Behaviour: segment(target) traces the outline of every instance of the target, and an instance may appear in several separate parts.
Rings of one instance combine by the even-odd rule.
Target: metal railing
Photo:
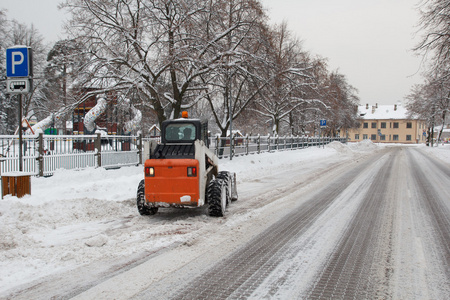
[[[28,135],[23,137],[22,153],[23,153],[22,161],[23,167],[21,171],[41,176],[47,176],[52,174],[58,169],[82,169],[88,167],[112,167],[141,164],[142,140],[142,136],[101,136],[100,134],[94,135]],[[0,136],[1,173],[11,172],[15,172],[19,171],[19,136]]]
[[[230,149],[232,157],[236,156],[252,154],[257,154],[265,152],[283,151],[290,150],[301,149],[309,147],[319,147],[330,143],[336,141],[343,143],[347,142],[347,138],[313,137],[287,136],[279,137],[281,136],[257,136],[233,137],[230,148],[230,137],[222,138],[224,137],[214,137],[210,138],[210,149],[214,151],[216,155],[220,158],[230,157]]]
[[[143,153],[143,140],[149,141],[158,139],[142,138],[142,136],[116,136],[110,135],[106,136],[96,135],[46,135],[40,134],[23,136],[22,155],[22,171],[40,176],[49,176],[59,169],[82,169],[88,167],[102,167],[111,168],[123,166],[142,164],[143,160],[147,159]],[[237,156],[267,152],[295,150],[310,147],[319,147],[334,141],[347,142],[346,138],[328,138],[289,136],[259,136],[232,137],[231,157]],[[0,136],[0,162],[1,174],[8,172],[19,172],[19,136]],[[220,158],[230,158],[230,138],[210,137],[210,148]]]

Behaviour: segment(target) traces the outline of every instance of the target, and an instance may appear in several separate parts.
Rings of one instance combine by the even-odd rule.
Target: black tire
[[[231,200],[231,176],[230,172],[224,171],[220,171],[222,172],[219,172],[216,178],[219,179],[223,180],[223,183],[228,191],[227,194],[227,205],[230,204]]]
[[[217,178],[212,180],[208,186],[207,191],[207,198],[209,203],[208,212],[209,216],[218,217],[222,217],[225,215],[226,205],[227,207],[228,190],[225,185],[222,179]]]
[[[142,215],[153,215],[157,213],[158,209],[158,207],[150,207],[146,206],[145,201],[145,181],[141,180],[138,186],[137,193],[137,204],[138,212]]]

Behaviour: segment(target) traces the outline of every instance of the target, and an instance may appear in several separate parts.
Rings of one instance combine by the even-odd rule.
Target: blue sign
[[[320,121],[320,126],[322,127],[326,127],[326,121],[327,120],[323,119],[321,120]]]
[[[15,47],[6,49],[6,63],[7,77],[27,77],[32,76],[32,57],[31,59],[32,53],[31,48],[27,47]]]

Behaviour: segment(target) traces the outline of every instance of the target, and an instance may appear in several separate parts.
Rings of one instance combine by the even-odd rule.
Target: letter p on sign
[[[24,54],[21,52],[12,52],[12,74],[15,74],[16,66],[16,65],[20,66],[24,61]],[[19,59],[16,58],[19,57]]]

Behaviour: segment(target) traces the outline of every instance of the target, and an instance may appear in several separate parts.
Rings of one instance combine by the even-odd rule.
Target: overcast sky
[[[349,83],[358,89],[361,104],[393,104],[404,99],[409,92],[413,84],[423,82],[419,72],[421,58],[414,55],[411,49],[417,44],[417,25],[419,17],[416,7],[419,0],[261,0],[272,22],[280,23],[284,20],[288,23],[288,27],[303,43],[304,49],[314,54],[328,59],[330,70],[336,70],[345,75]],[[57,9],[58,0],[1,0],[0,8],[7,8],[7,19],[15,19],[23,23],[33,24],[45,38],[48,43],[52,43],[64,37],[60,28],[67,15]]]
[[[399,101],[403,101],[413,84],[422,82],[420,71],[421,57],[417,57],[411,49],[418,43],[417,27],[419,16],[416,6],[419,0],[266,0],[262,0],[272,21],[278,23],[286,21],[290,30],[302,41],[305,49],[328,59],[329,67],[332,71],[339,68],[339,72],[345,75],[351,85],[358,89],[361,104],[393,104]]]

